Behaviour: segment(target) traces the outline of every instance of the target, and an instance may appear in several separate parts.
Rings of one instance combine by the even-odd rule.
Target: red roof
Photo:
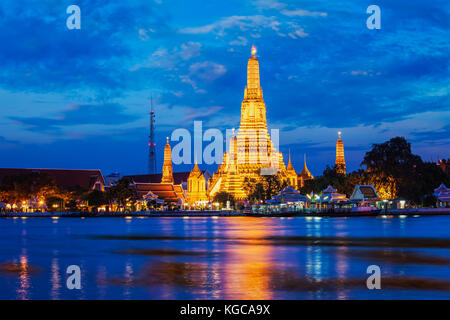
[[[136,183],[161,183],[162,178],[162,174],[145,174],[143,175],[134,175],[124,176],[128,178],[129,178]],[[175,185],[179,185],[183,183],[183,182],[187,182],[190,172],[175,172],[173,173],[174,183]]]
[[[154,194],[158,196],[158,198],[163,200],[166,202],[178,202],[178,199],[182,199],[185,197],[178,192],[179,190],[179,186],[175,186],[171,184],[153,183],[135,183],[135,187],[137,191],[142,197],[146,195],[150,190]]]
[[[100,183],[101,187],[104,188],[105,182],[101,170],[97,169],[91,170],[67,169],[43,169],[21,168],[0,168],[0,185],[5,177],[10,176],[32,173],[37,173],[46,174],[60,187],[64,189],[71,189],[78,186],[87,189],[92,189],[96,183]]]

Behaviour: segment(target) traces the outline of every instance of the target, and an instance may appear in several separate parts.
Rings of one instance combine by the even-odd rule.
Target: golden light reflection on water
[[[273,293],[270,287],[271,281],[271,272],[274,268],[273,261],[273,247],[269,245],[260,245],[253,241],[265,241],[263,240],[247,240],[238,244],[231,244],[227,246],[225,265],[222,267],[224,279],[222,279],[223,287],[222,293],[226,298],[239,299],[269,299],[273,298]],[[225,235],[230,238],[264,238],[270,235],[270,220],[266,219],[245,218],[229,219],[227,223]]]
[[[19,259],[19,281],[18,286],[16,291],[17,297],[17,299],[21,300],[25,300],[29,299],[29,291],[31,286],[30,279],[29,267],[27,253],[26,249],[22,249],[22,252]]]

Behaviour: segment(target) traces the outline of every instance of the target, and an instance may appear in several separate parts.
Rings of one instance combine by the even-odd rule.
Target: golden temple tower
[[[256,48],[252,46],[251,56],[248,61],[247,68],[247,85],[244,92],[244,98],[241,105],[241,115],[239,131],[230,142],[229,153],[225,152],[223,158],[223,163],[219,166],[218,170],[214,175],[208,190],[209,197],[213,197],[218,192],[226,191],[233,194],[236,199],[241,200],[245,199],[246,195],[243,189],[243,182],[246,177],[259,179],[263,169],[266,170],[270,169],[274,173],[280,172],[284,174],[286,169],[284,165],[282,154],[277,150],[272,142],[267,128],[266,113],[266,109],[260,84],[259,62],[256,56]]]
[[[164,149],[164,158],[163,167],[162,178],[161,183],[168,183],[173,184],[174,182],[173,175],[173,171],[171,155],[171,147],[169,143],[169,139],[167,136],[167,141],[166,145]]]
[[[203,173],[199,168],[195,160],[195,165],[192,171],[191,171],[187,180],[187,200],[189,204],[195,204],[200,201],[208,201],[206,193],[206,182]]]
[[[341,139],[341,132],[338,132],[338,139],[336,143],[336,159],[335,164],[336,172],[340,174],[346,174],[346,167],[344,155],[344,147],[343,142]]]
[[[309,171],[307,167],[306,160],[306,154],[304,154],[304,166],[302,171],[299,176],[300,180],[300,187],[303,187],[305,182],[305,181],[314,179],[314,177]]]
[[[289,158],[288,165],[285,172],[285,175],[288,181],[290,186],[294,187],[296,190],[298,187],[298,177],[297,173],[294,168],[291,162],[290,150],[289,152]]]

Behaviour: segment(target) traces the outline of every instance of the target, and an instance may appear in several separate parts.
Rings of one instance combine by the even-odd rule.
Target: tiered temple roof
[[[336,160],[335,162],[336,172],[346,175],[346,167],[344,153],[344,147],[343,142],[341,138],[341,132],[338,132],[338,139],[336,143]]]
[[[0,185],[5,177],[25,174],[36,173],[48,175],[50,179],[54,180],[57,186],[63,189],[70,190],[79,187],[86,189],[91,189],[104,190],[105,185],[105,181],[103,176],[101,170],[97,169],[92,170],[68,169],[55,169],[21,168],[0,168]]]
[[[245,199],[246,195],[243,189],[243,182],[246,177],[259,179],[263,170],[269,170],[284,174],[286,169],[283,160],[283,156],[275,147],[271,139],[267,128],[266,113],[266,109],[260,84],[259,62],[256,56],[256,48],[252,47],[252,54],[248,61],[247,70],[247,85],[244,91],[244,97],[241,107],[241,113],[240,126],[237,134],[230,142],[229,153],[224,152],[223,162],[219,167],[211,182],[208,192],[212,198],[216,192],[226,191],[233,194],[236,199],[241,200]]]

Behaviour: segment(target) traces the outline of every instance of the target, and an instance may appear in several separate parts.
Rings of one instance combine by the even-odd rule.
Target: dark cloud
[[[92,1],[82,0],[77,2],[81,9],[81,30],[67,30],[66,25],[66,8],[72,1],[59,1],[55,6],[39,1],[32,1],[28,4],[19,4],[9,0],[0,4],[0,12],[3,12],[2,27],[0,34],[0,85],[11,90],[29,90],[38,92],[92,90],[100,96],[107,94],[120,95],[127,86],[127,62],[134,55],[130,46],[130,39],[138,40],[138,28],[165,27],[164,20],[151,3],[118,3],[114,1]]]
[[[79,125],[93,124],[108,125],[115,125],[127,123],[135,120],[139,117],[135,115],[129,115],[124,112],[124,107],[118,104],[113,104],[92,105],[75,105],[70,107],[52,118],[38,117],[10,117],[10,119],[24,126],[29,130],[46,132],[53,131],[59,131],[61,127]]]
[[[399,1],[379,0],[382,11],[382,29],[376,31],[365,28],[366,10],[371,1],[336,1],[320,0],[301,4],[297,1],[279,1],[287,4],[281,6],[275,1],[259,1],[257,14],[253,2],[234,1],[232,5],[223,3],[193,4],[131,0],[126,2],[91,0],[77,0],[82,12],[82,30],[72,31],[66,29],[66,8],[72,1],[47,1],[29,0],[26,4],[8,0],[0,3],[0,88],[25,96],[31,92],[69,97],[77,97],[77,101],[90,101],[71,109],[61,108],[41,117],[7,116],[11,120],[34,132],[44,132],[59,140],[61,127],[80,125],[119,125],[133,121],[143,116],[126,113],[123,106],[111,102],[118,96],[123,97],[125,106],[136,91],[153,92],[160,97],[158,102],[167,106],[163,112],[173,112],[177,106],[185,106],[183,114],[174,114],[174,125],[181,123],[192,129],[192,120],[203,119],[205,128],[212,123],[220,123],[220,129],[237,127],[246,80],[246,66],[252,42],[257,47],[268,122],[289,125],[285,130],[305,126],[334,127],[374,126],[407,118],[417,113],[449,110],[450,100],[448,92],[450,46],[448,40],[450,4],[446,1],[403,0]],[[302,145],[290,147],[299,154],[297,162],[302,164],[302,155],[305,149],[318,169],[333,161],[333,148]],[[411,128],[413,138],[417,143],[440,139],[449,130],[416,132]],[[145,160],[147,128],[135,132],[129,131],[120,132],[121,139],[131,142],[133,133],[142,135],[141,155]],[[95,150],[96,137],[86,137],[86,150]],[[30,107],[41,108],[46,96],[35,100]],[[346,146],[346,151],[363,153],[362,147]],[[324,14],[295,15],[296,9]],[[168,131],[170,125],[157,123],[159,129]],[[57,141],[52,145],[56,148],[66,148]],[[0,109],[6,105],[0,98]],[[289,16],[280,10],[289,10]],[[367,132],[368,148],[371,142]],[[74,146],[81,142],[73,140]]]
[[[450,138],[450,124],[436,130],[424,131],[419,131],[421,132],[414,131],[410,134],[413,136],[413,140],[415,141],[428,142],[440,142],[440,140],[449,140]]]

